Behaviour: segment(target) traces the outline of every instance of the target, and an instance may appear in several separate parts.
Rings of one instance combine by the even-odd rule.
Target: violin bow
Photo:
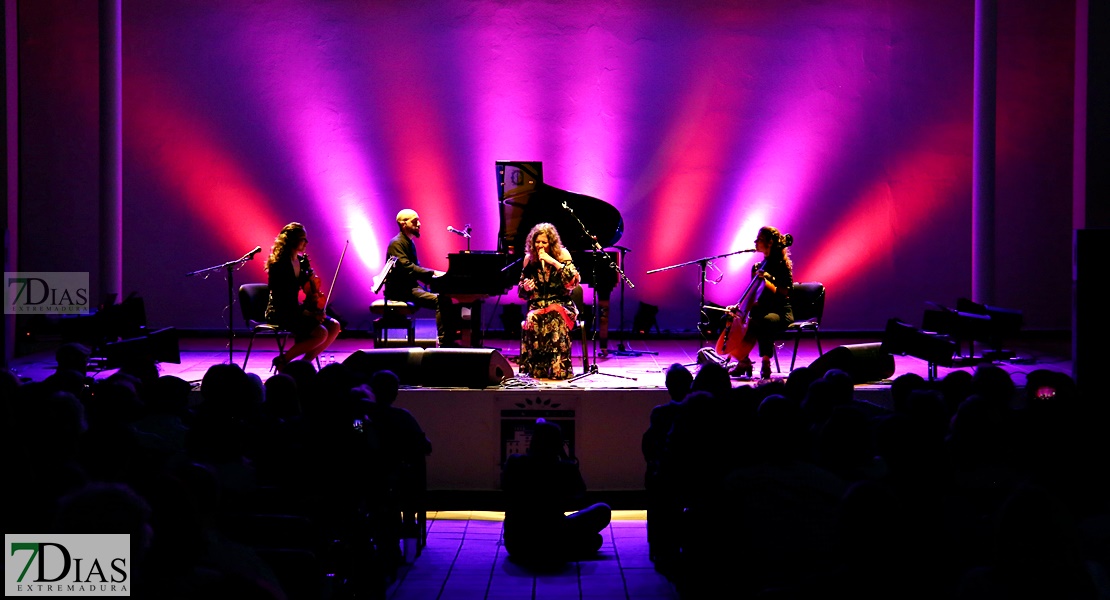
[[[334,289],[343,260],[349,244],[349,240],[346,241],[337,265],[336,271],[327,295],[325,299],[325,303],[324,310],[326,315],[327,306],[330,302],[330,298]]]

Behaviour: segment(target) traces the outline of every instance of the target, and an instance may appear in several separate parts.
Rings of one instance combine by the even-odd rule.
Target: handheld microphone
[[[460,231],[449,225],[447,228],[448,231],[467,238],[471,237],[468,231]]]
[[[573,214],[574,212],[568,205],[566,201],[564,200],[561,204],[562,208]]]

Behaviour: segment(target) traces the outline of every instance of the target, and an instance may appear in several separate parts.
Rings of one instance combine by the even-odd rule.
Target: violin
[[[350,241],[346,241],[342,252],[332,282],[332,286],[326,295],[323,291],[321,280],[312,267],[307,253],[298,257],[302,276],[305,276],[306,280],[302,287],[305,297],[302,307],[306,314],[314,315],[321,323],[326,318],[328,303],[335,286],[344,257]]]
[[[315,272],[306,253],[299,257],[301,273],[305,280],[302,289],[305,295],[305,299],[302,304],[302,309],[307,313],[315,316],[322,321],[326,314],[327,297],[323,294],[321,279]]]

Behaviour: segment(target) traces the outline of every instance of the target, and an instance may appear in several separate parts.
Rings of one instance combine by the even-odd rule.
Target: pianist
[[[571,260],[571,254],[562,244],[554,225],[540,222],[531,229],[525,242],[525,253],[519,285],[519,296],[529,302],[522,332],[519,371],[533,377],[547,379],[568,379],[572,377],[571,340],[569,333],[577,320],[578,310],[572,300],[571,291],[581,283],[579,275]]]
[[[387,249],[387,256],[397,257],[397,262],[387,275],[384,285],[384,297],[388,300],[412,302],[418,307],[435,309],[438,342],[438,346],[453,345],[454,341],[447,338],[440,296],[424,289],[419,283],[429,284],[434,277],[442,276],[444,272],[422,267],[419,263],[414,239],[420,236],[421,223],[418,213],[411,209],[403,209],[395,216],[400,231],[390,242]],[[445,297],[442,302],[449,308],[450,303]]]

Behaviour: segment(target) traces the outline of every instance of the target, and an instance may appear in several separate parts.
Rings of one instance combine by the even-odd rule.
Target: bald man
[[[397,257],[397,262],[390,271],[384,283],[384,295],[387,300],[413,302],[416,306],[436,310],[438,346],[455,344],[455,340],[447,338],[443,314],[450,306],[449,300],[445,299],[441,307],[439,295],[428,291],[420,286],[420,282],[429,283],[435,277],[443,276],[444,272],[421,267],[418,260],[417,251],[414,240],[420,236],[421,223],[418,213],[411,209],[403,209],[395,216],[400,231],[390,242],[387,249],[387,255]]]

